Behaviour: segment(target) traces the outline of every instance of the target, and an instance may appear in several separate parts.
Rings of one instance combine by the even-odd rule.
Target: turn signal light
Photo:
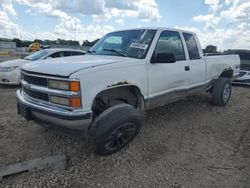
[[[74,97],[70,98],[70,106],[75,108],[80,107],[81,107],[82,103],[81,105],[81,98],[79,97]]]
[[[69,90],[72,91],[76,92],[79,91],[80,91],[80,82],[78,81],[71,81],[69,86]]]

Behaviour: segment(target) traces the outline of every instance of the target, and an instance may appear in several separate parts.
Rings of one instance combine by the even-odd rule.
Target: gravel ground
[[[169,187],[182,188],[207,187],[250,188],[250,88],[234,87],[232,98],[227,107],[213,107],[209,94],[193,97],[158,108],[149,112],[144,125],[139,135],[127,148],[116,154],[106,157],[95,156],[87,142],[82,138],[64,135],[49,131],[30,122],[26,122],[16,114],[15,93],[16,88],[10,87],[0,87],[0,166],[6,165],[48,155],[67,154],[67,170],[59,171],[49,169],[33,173],[24,173],[4,178],[0,185],[0,187],[113,187]]]

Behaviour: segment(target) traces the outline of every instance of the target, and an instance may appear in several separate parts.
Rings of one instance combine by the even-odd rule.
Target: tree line
[[[53,44],[58,45],[80,46],[80,45],[79,41],[69,40],[60,39],[54,40],[44,40],[36,39],[33,41],[25,40],[21,40],[18,38],[10,39],[4,38],[0,38],[0,41],[11,42],[16,42],[16,46],[19,47],[27,47],[31,44],[35,42],[37,42],[40,44],[45,45],[49,45]],[[223,52],[217,51],[217,46],[211,45],[207,45],[203,51],[203,53],[210,54],[231,54],[235,53],[239,54],[240,53],[242,57],[247,58],[245,57],[246,55],[249,60],[250,58],[249,56],[250,52],[249,50],[224,50]],[[83,40],[82,45],[83,46],[92,47],[95,43],[99,41],[99,39],[98,39],[91,41],[87,40]]]
[[[16,46],[19,47],[27,47],[31,44],[35,42],[38,42],[39,44],[46,45],[54,45],[52,44],[59,45],[63,45],[76,46],[80,46],[80,45],[79,41],[69,40],[60,39],[54,40],[47,40],[35,39],[34,41],[26,40],[22,40],[18,38],[11,39],[1,38],[0,37],[0,41],[11,42],[16,42]],[[85,40],[83,40],[82,45],[83,46],[88,46],[90,47],[94,45],[99,39],[97,39],[93,41]]]

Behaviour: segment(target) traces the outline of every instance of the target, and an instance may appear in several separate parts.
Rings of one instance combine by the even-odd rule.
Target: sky
[[[111,31],[132,28],[154,26],[178,28],[184,29],[196,32],[201,42],[203,48],[210,44],[218,47],[218,50],[233,49],[250,49],[250,0],[0,0],[0,38],[19,38],[24,40],[45,39],[55,40],[59,38],[70,40],[78,40],[81,44],[83,40],[91,41],[96,39]]]

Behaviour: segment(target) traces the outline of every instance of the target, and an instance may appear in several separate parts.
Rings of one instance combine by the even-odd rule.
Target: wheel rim
[[[231,88],[229,83],[228,83],[224,86],[223,95],[223,101],[226,103],[229,99],[231,92]]]
[[[124,124],[118,128],[114,130],[108,138],[105,145],[105,148],[109,150],[115,150],[124,146],[131,140],[133,139],[134,135],[135,135],[137,130],[136,125],[135,123],[126,123]]]

